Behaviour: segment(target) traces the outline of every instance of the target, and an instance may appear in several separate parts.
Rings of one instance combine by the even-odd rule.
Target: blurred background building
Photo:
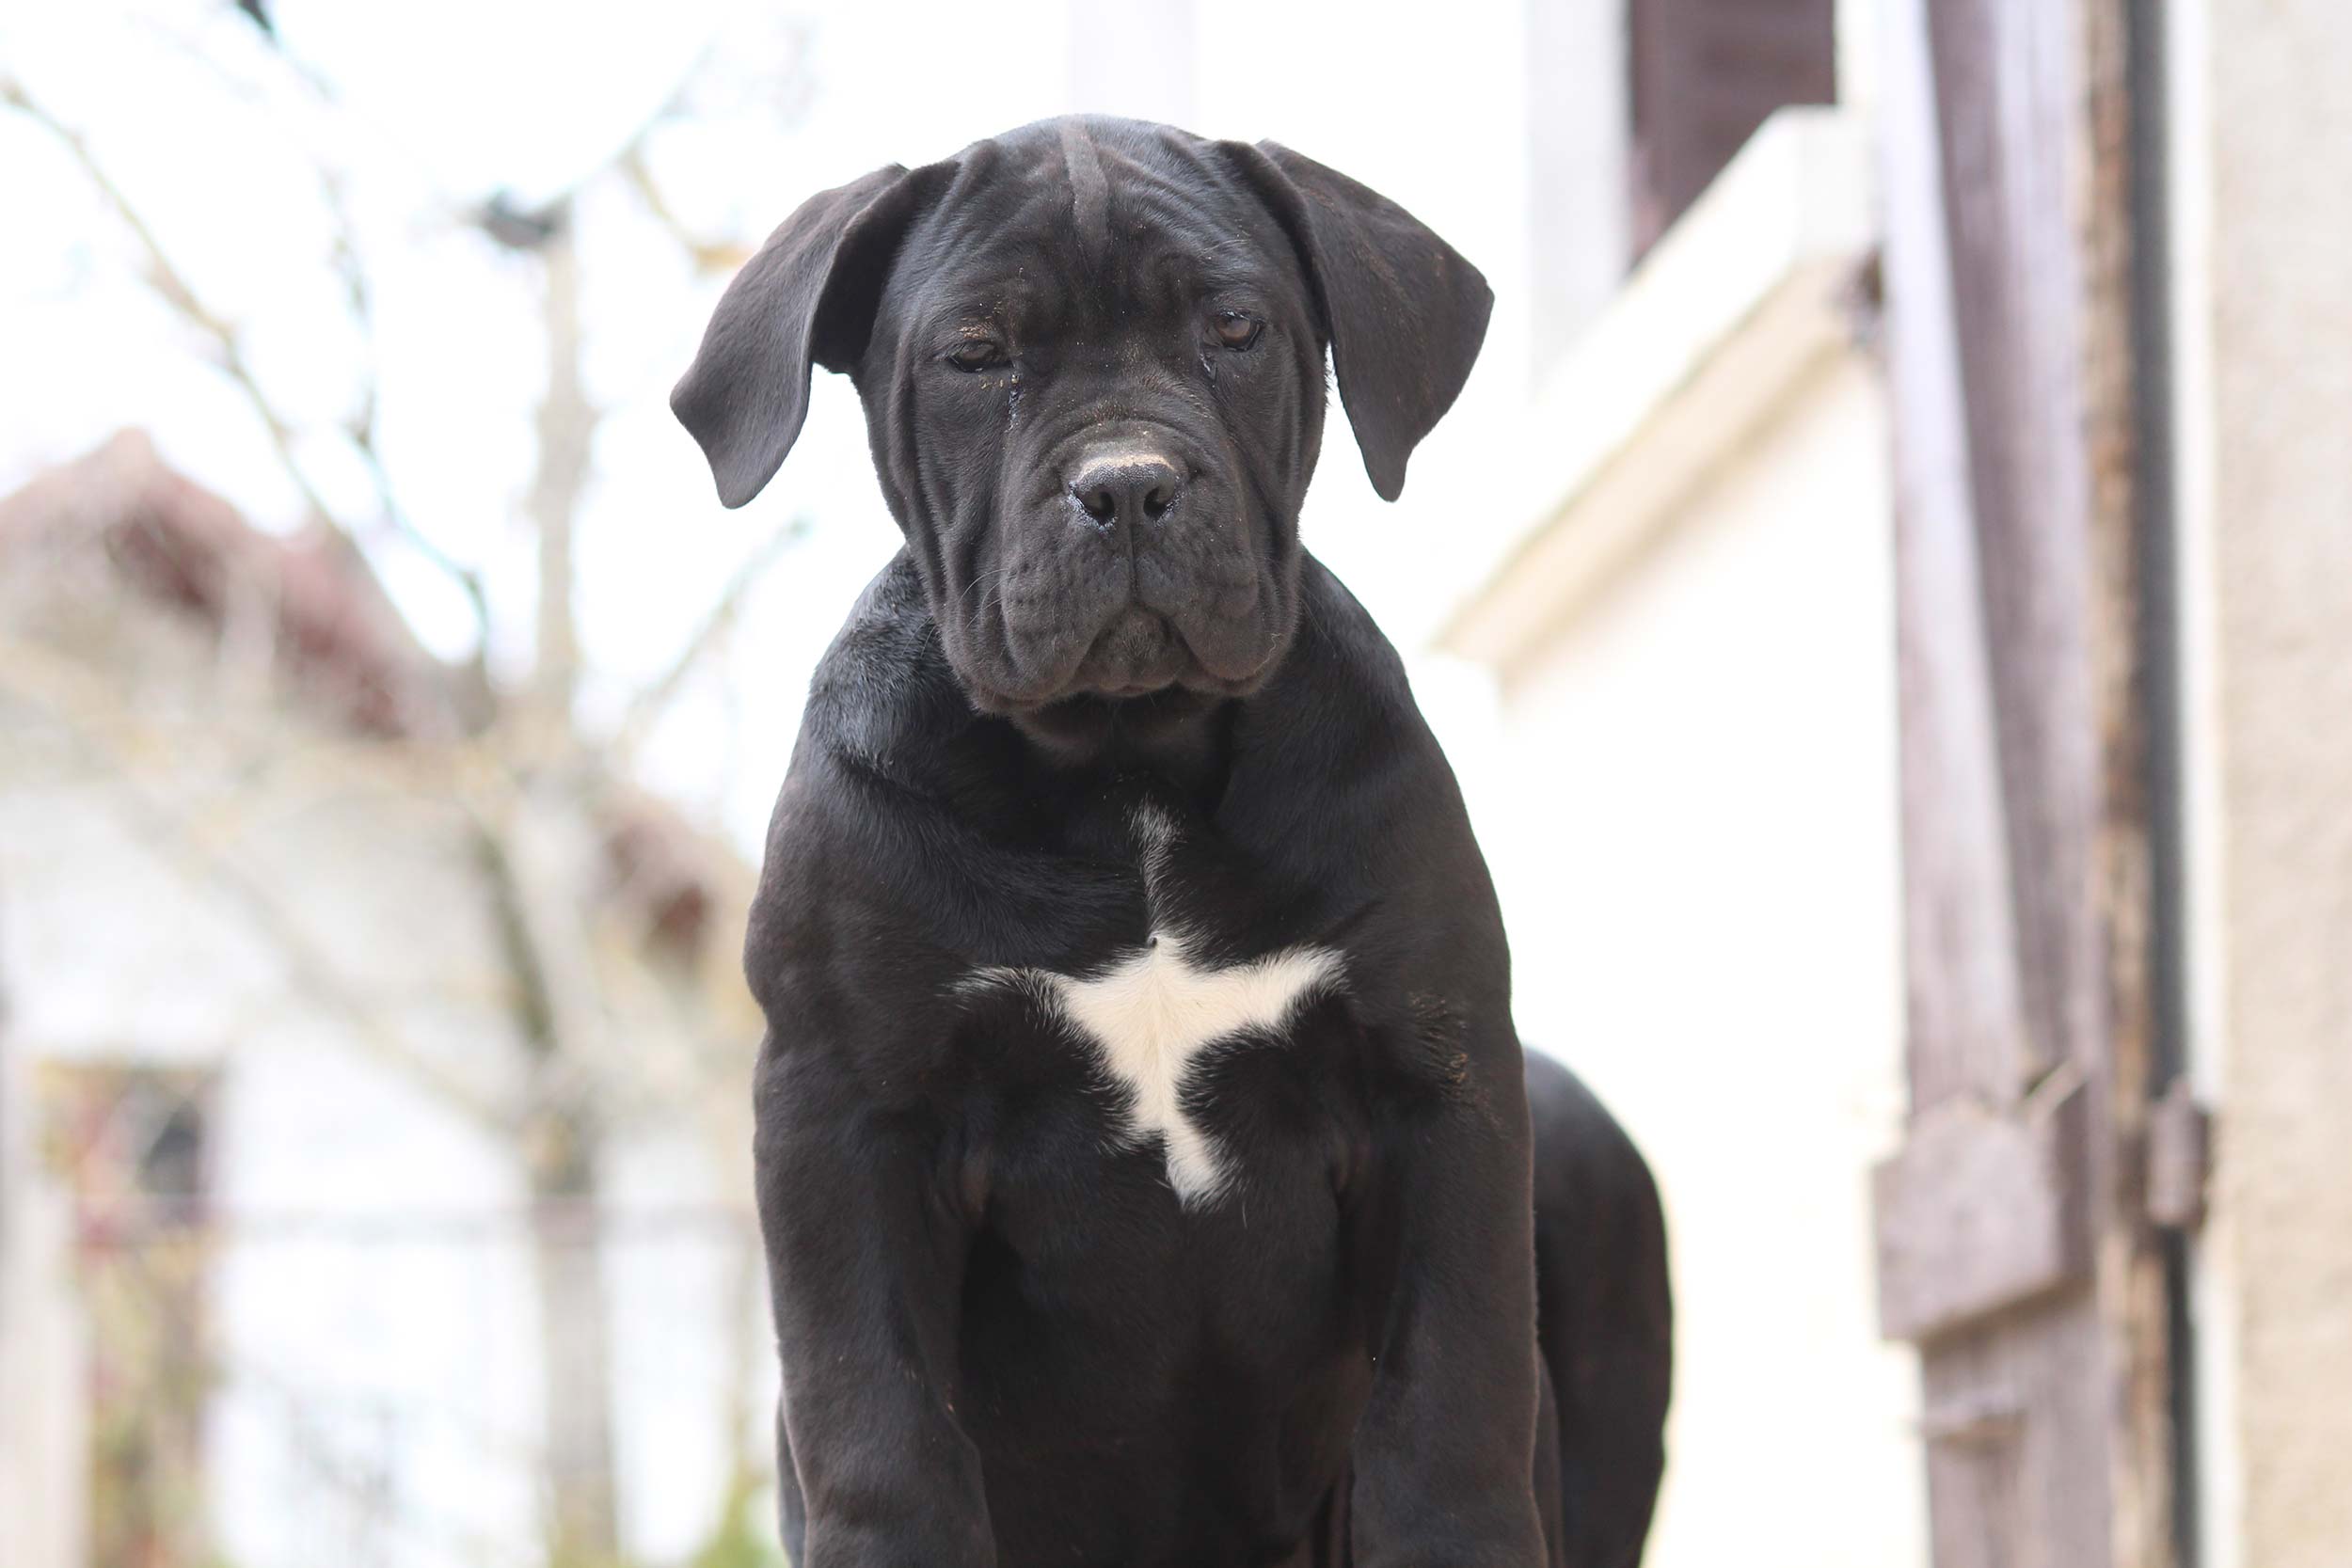
[[[726,277],[807,193],[1049,113],[1100,109],[1291,144],[1399,198],[1483,266],[1500,295],[1485,361],[1395,507],[1377,502],[1337,431],[1308,512],[1307,537],[1391,629],[1461,775],[1512,926],[1522,1032],[1578,1067],[1651,1154],[1674,1228],[1678,1367],[1658,1568],[2335,1568],[2352,1556],[2352,313],[2344,309],[2352,12],[2329,0],[1460,0],[1455,4],[691,4],[596,16],[538,5],[153,4],[0,16],[0,1561],[8,1568],[769,1562],[770,1361],[745,1164],[754,1018],[734,972],[742,909],[808,668],[895,538],[874,492],[853,396],[828,378],[785,474],[745,515],[723,515],[663,401]]]

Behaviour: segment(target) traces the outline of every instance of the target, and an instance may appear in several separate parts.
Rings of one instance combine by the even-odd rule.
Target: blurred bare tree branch
[[[632,791],[631,765],[676,697],[727,643],[756,584],[806,531],[794,517],[748,552],[671,663],[631,699],[609,733],[591,733],[579,720],[581,653],[576,609],[580,513],[593,475],[598,417],[582,376],[581,250],[573,216],[579,186],[544,208],[527,245],[479,217],[493,236],[529,255],[538,272],[546,376],[533,424],[534,468],[522,511],[536,542],[535,627],[528,669],[494,675],[488,651],[506,645],[482,569],[454,556],[414,519],[382,448],[373,285],[343,169],[315,161],[344,307],[363,343],[356,400],[333,428],[366,473],[373,515],[342,514],[305,465],[301,443],[321,426],[288,408],[255,368],[242,326],[208,303],[135,198],[79,130],[18,77],[0,70],[0,104],[37,124],[61,147],[135,244],[142,280],[194,335],[249,410],[316,530],[353,572],[365,571],[363,544],[390,542],[428,562],[458,589],[472,620],[468,727],[445,745],[371,746],[367,768],[380,782],[388,759],[420,794],[457,802],[470,826],[483,901],[499,933],[502,983],[522,1053],[520,1104],[495,1100],[404,1036],[401,1025],[352,988],[283,891],[222,847],[219,834],[189,819],[150,783],[176,741],[145,726],[114,690],[29,640],[11,638],[0,652],[0,687],[67,736],[131,832],[188,877],[223,894],[281,958],[292,989],[342,1022],[368,1052],[513,1148],[531,1191],[547,1432],[549,1561],[564,1568],[603,1568],[619,1560],[612,1438],[612,1325],[595,1213],[606,1142],[615,1125],[644,1113],[650,1086],[684,1094],[722,1142],[738,1133],[744,1041],[617,1039],[604,960],[586,914],[602,895],[563,842],[575,823],[599,818]],[[686,112],[684,88],[582,184],[618,181],[701,272],[739,263],[744,245],[696,234],[661,190],[644,147],[653,126]],[[307,734],[292,758],[249,733],[222,731],[251,745],[246,767],[337,778],[331,746]],[[223,616],[224,649],[242,625],[260,665],[273,658],[278,618]],[[270,55],[330,116],[340,110],[331,85],[278,46]],[[730,1434],[738,1475],[756,1472],[745,1419]],[[744,1156],[730,1145],[717,1155],[729,1169]],[[734,1354],[755,1354],[748,1328]]]
[[[349,534],[304,468],[295,451],[295,427],[262,386],[245,355],[238,328],[207,308],[175,264],[149,222],[92,151],[86,137],[54,115],[13,76],[0,74],[0,101],[43,127],[63,145],[139,245],[146,259],[146,279],[164,302],[210,342],[214,364],[237,387],[265,430],[281,465],[316,521]],[[487,642],[492,616],[479,574],[453,560],[429,537],[409,524],[397,504],[395,488],[375,447],[373,382],[370,378],[361,414],[351,428],[353,442],[368,467],[384,507],[382,525],[447,574],[465,594],[476,618],[482,642]],[[365,321],[368,297],[364,277],[345,221],[336,252],[359,320]]]

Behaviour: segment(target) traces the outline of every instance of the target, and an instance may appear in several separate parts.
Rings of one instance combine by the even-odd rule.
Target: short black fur
[[[1343,586],[1299,546],[1296,517],[1322,440],[1327,351],[1375,486],[1392,498],[1412,448],[1454,402],[1477,353],[1490,301],[1475,269],[1394,204],[1295,153],[1091,118],[1032,125],[913,172],[892,167],[811,199],[730,288],[674,402],[735,505],[771,478],[802,425],[812,364],[850,372],[866,405],[878,475],[907,546],[866,592],[818,670],[771,831],[745,960],[770,1028],[756,1072],[758,1191],[786,1384],[779,1418],[786,1542],[799,1565],[1630,1565],[1656,1490],[1669,1355],[1662,1222],[1641,1156],[1573,1078],[1521,1051],[1509,1017],[1509,960],[1491,886],[1451,774],[1386,640]],[[1177,930],[1210,972],[1291,950],[1335,954],[1342,979],[1199,1055],[1182,1084],[1184,1112],[1221,1150],[1231,1180],[1204,1201],[1181,1200],[1159,1145],[1122,1132],[1128,1102],[1084,1036],[1000,973],[1097,976]]]

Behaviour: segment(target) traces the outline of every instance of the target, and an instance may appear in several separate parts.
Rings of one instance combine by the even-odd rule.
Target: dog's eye
[[[1263,328],[1263,323],[1243,312],[1229,310],[1219,312],[1214,317],[1213,327],[1218,341],[1228,349],[1246,350],[1255,345]]]
[[[973,340],[961,344],[945,356],[948,362],[960,371],[974,372],[1002,366],[1009,362],[1002,345],[984,340]]]

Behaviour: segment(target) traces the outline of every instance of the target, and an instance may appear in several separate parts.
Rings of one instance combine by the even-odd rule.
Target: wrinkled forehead
[[[1079,319],[1160,311],[1216,294],[1303,295],[1304,280],[1287,236],[1267,208],[1209,143],[1162,127],[1064,119],[1033,126],[967,148],[947,188],[908,235],[890,286],[897,304],[920,315],[997,320],[1015,326],[1079,325]]]

